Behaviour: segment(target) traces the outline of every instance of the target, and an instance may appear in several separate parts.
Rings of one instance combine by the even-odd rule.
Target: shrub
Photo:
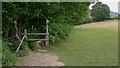
[[[17,57],[15,56],[16,55],[11,52],[9,46],[8,48],[8,43],[4,41],[2,47],[3,45],[2,49],[2,53],[3,51],[2,56],[2,65],[5,66],[12,66],[16,63]]]
[[[66,39],[70,33],[70,32],[72,28],[72,26],[68,24],[63,23],[65,24],[57,23],[53,23],[49,25],[49,31],[50,35],[49,38],[50,36],[50,41],[55,42],[56,41],[60,41],[62,39]]]
[[[23,42],[19,50],[16,54],[16,56],[21,57],[21,56],[25,56],[30,50],[26,42]],[[11,52],[14,53],[15,53],[16,49],[17,49],[19,44],[21,41],[14,38],[15,39],[10,39],[8,42],[8,47],[9,47]]]

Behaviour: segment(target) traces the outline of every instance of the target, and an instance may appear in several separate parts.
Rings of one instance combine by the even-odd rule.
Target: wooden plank
[[[21,43],[22,45],[24,38],[25,40],[26,35],[24,35],[17,49],[16,50],[16,54],[18,52],[21,46]]]
[[[48,41],[50,39],[27,39],[30,41],[39,41],[37,40],[42,41]]]
[[[49,33],[27,33],[27,35],[49,35]],[[24,32],[24,34],[25,34],[25,33]]]

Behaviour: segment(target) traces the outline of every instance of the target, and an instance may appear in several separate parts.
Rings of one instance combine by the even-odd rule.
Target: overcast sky
[[[118,12],[118,3],[120,0],[98,0],[105,4],[107,4],[110,8],[111,11]],[[92,6],[92,5],[91,4],[91,6]],[[119,11],[119,13],[120,13],[120,12]]]

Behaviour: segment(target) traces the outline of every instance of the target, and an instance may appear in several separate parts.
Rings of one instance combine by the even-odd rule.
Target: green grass
[[[100,28],[96,29],[93,29],[82,28],[78,29],[74,29],[73,35],[72,33],[70,38],[71,39],[69,39],[65,41],[63,41],[59,43],[53,44],[55,45],[48,48],[49,52],[50,52],[59,56],[61,63],[62,61],[65,65],[66,66],[113,66],[118,65],[118,34],[117,30],[111,29],[101,29],[103,28],[99,29]]]

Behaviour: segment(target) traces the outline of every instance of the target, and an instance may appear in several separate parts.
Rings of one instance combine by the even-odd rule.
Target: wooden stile
[[[27,30],[25,29],[23,34],[21,35],[24,35],[17,49],[16,50],[16,54],[18,52],[25,38],[26,42],[31,41],[41,41],[39,42],[44,41],[45,41],[45,45],[48,46],[49,44],[49,37],[48,26],[48,22],[49,22],[46,18],[46,33],[27,33]],[[45,39],[28,39],[27,35],[45,35]]]

